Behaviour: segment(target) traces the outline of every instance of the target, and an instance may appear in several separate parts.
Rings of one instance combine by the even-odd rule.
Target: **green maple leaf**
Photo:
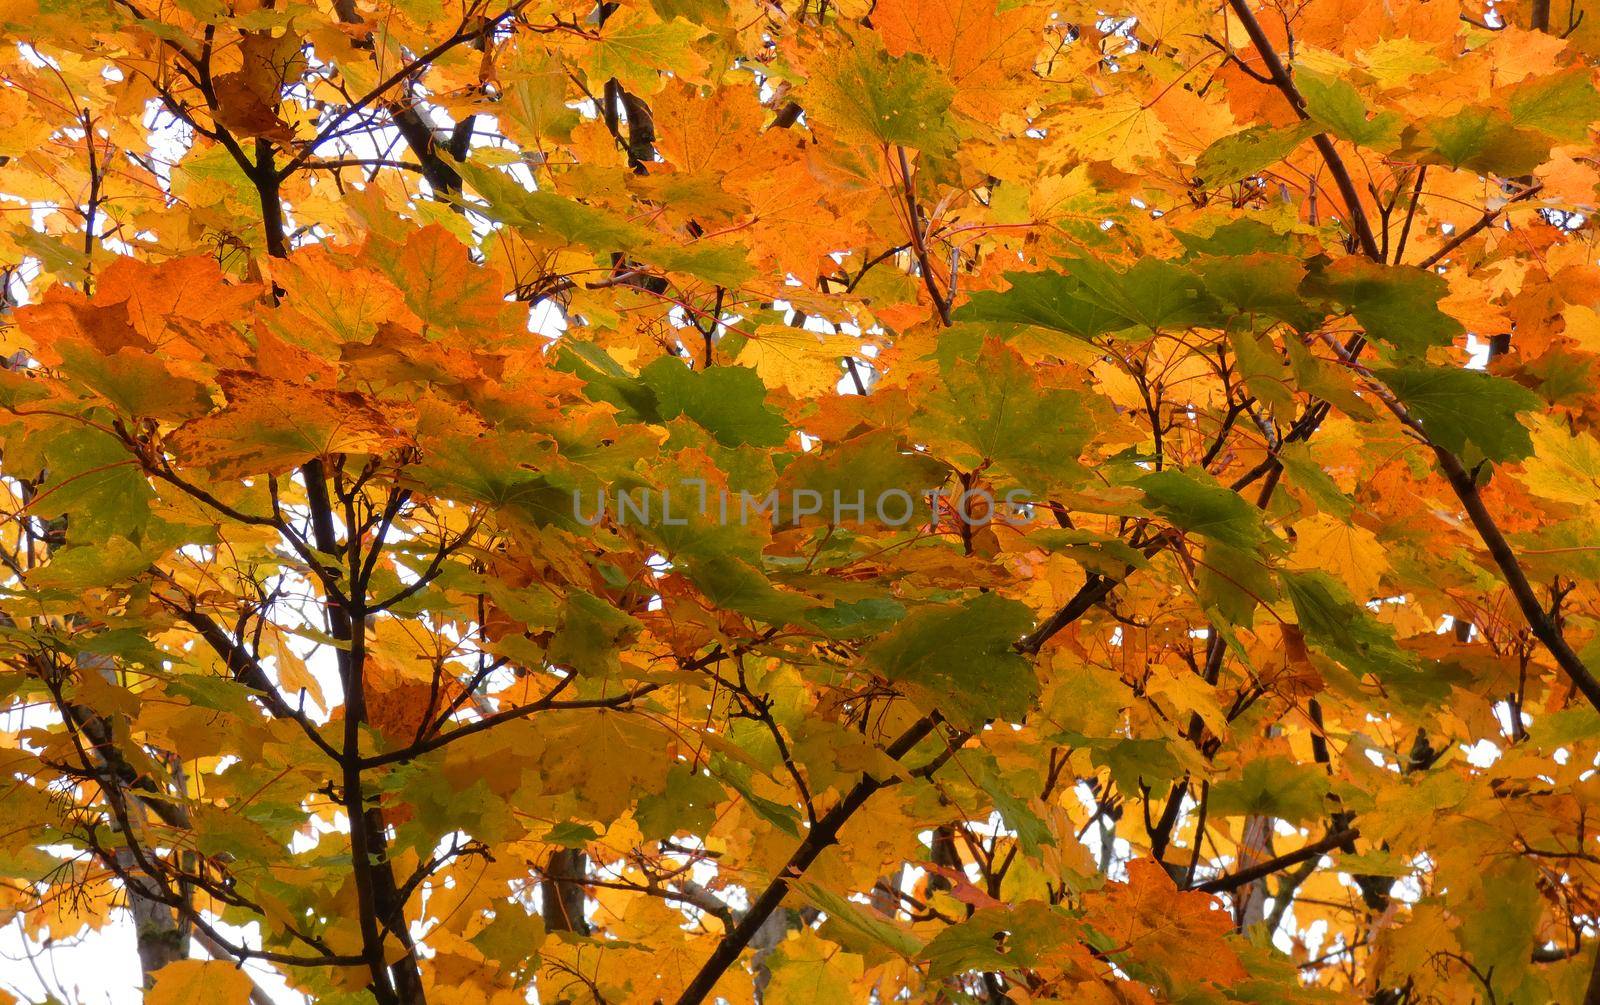
[[[1529,432],[1517,419],[1517,413],[1540,407],[1540,399],[1532,392],[1508,380],[1465,368],[1418,365],[1398,368],[1378,368],[1373,371],[1420,421],[1429,439],[1459,455],[1470,446],[1492,461],[1515,460],[1533,452]]]
[[[698,371],[691,370],[683,361],[672,357],[662,357],[646,367],[639,375],[644,383],[656,393],[662,420],[684,416],[699,424],[725,445],[778,446],[788,438],[788,428],[782,417],[766,403],[766,389],[754,371],[744,367],[719,367]]]
[[[1016,644],[1033,625],[1032,612],[1024,605],[990,593],[962,603],[923,607],[914,611],[891,632],[878,640],[866,651],[867,664],[889,680],[915,685],[927,694],[946,717],[965,728],[975,728],[994,716],[1018,721],[1025,715],[1037,694],[1039,685],[1032,664],[1016,652]]]

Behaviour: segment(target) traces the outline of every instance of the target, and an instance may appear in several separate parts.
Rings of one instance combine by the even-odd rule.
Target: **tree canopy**
[[[0,9],[0,357],[0,692],[1,906],[32,944],[131,923],[150,1002],[504,1003],[1600,1003],[1600,481],[1600,260],[1596,247],[1599,8],[1592,0],[1117,0],[14,0]]]

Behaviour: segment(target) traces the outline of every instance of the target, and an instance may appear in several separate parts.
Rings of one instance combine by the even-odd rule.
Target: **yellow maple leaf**
[[[1107,161],[1120,170],[1132,172],[1138,169],[1142,159],[1158,156],[1167,130],[1160,118],[1137,94],[1120,91],[1100,100],[1074,104],[1049,116],[1048,125],[1052,146],[1085,161]]]
[[[808,330],[779,325],[764,325],[751,334],[738,356],[738,362],[753,367],[768,387],[784,387],[798,397],[819,394],[833,389],[841,377],[840,360],[860,349],[857,339],[840,335],[823,335]]]
[[[219,1005],[241,1005],[249,1001],[254,982],[233,964],[215,961],[182,960],[167,965],[156,972],[154,985],[145,997],[146,1005],[189,1005],[202,1001]]]
[[[1524,461],[1522,474],[1518,478],[1533,494],[1543,498],[1589,506],[1600,496],[1600,441],[1584,431],[1572,436],[1559,424],[1542,417],[1532,419],[1534,453]]]
[[[1347,524],[1328,514],[1319,514],[1314,517],[1296,525],[1297,546],[1292,561],[1296,568],[1326,571],[1340,579],[1359,601],[1380,596],[1382,576],[1390,567],[1383,547],[1372,532],[1357,524]]]

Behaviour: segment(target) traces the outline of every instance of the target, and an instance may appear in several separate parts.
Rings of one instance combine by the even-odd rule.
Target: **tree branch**
[[[895,779],[882,780],[865,774],[834,807],[821,817],[776,876],[756,899],[735,928],[726,933],[716,948],[677,1000],[677,1005],[695,1005],[707,999],[724,973],[739,957],[769,917],[780,905],[792,887],[825,849],[837,841],[840,829],[877,791],[895,783]],[[935,713],[917,721],[885,750],[897,762],[933,732],[941,720]],[[951,746],[917,773],[931,773],[953,753],[956,745]]]
[[[1383,257],[1359,198],[1358,191],[1346,166],[1338,154],[1330,135],[1320,131],[1312,139],[1333,176],[1347,210],[1351,229],[1366,257],[1381,264]],[[1228,0],[1229,6],[1239,19],[1254,47],[1266,66],[1271,80],[1286,97],[1297,116],[1303,120],[1309,119],[1305,100],[1294,83],[1290,71],[1279,56],[1261,25],[1250,10],[1245,0]]]
[[[1214,893],[1229,892],[1248,885],[1282,870],[1320,856],[1359,836],[1359,829],[1352,828],[1331,833],[1320,840],[1304,846],[1297,850],[1256,864],[1233,873],[1195,885],[1193,889],[1203,892]]]

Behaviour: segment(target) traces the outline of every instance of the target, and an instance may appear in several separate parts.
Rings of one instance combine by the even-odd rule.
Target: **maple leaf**
[[[706,60],[690,45],[707,30],[681,17],[658,20],[638,12],[641,8],[631,8],[607,24],[598,45],[593,48],[591,58],[595,79],[615,78],[631,90],[647,94],[655,92],[665,83],[661,70],[669,70],[682,77],[693,79],[707,68]]]
[[[285,142],[293,139],[295,133],[278,114],[272,101],[260,93],[244,72],[219,75],[213,83],[217,101],[216,117],[220,124],[239,134]]]
[[[867,36],[839,56],[826,59],[809,82],[808,95],[822,124],[855,139],[940,152],[948,150],[955,139],[947,118],[956,91],[941,65],[914,52],[897,57],[882,48],[875,36]]]
[[[929,58],[943,68],[955,88],[955,107],[967,114],[985,118],[1015,107],[1017,98],[1028,91],[1023,76],[1032,69],[1033,58],[1040,45],[1041,12],[1027,4],[1002,6],[991,0],[959,0],[953,3],[929,3],[922,0],[887,0],[874,8],[873,21],[891,57],[913,52]]]
[[[437,224],[413,233],[389,266],[397,276],[405,277],[403,289],[407,304],[425,324],[450,329],[463,330],[479,327],[492,330],[509,309],[503,294],[504,281],[491,270],[473,266],[469,259],[468,249]]]
[[[1185,983],[1208,982],[1225,987],[1245,979],[1247,974],[1236,953],[1223,941],[1233,925],[1208,894],[1179,891],[1161,864],[1145,858],[1128,862],[1128,882],[1107,884],[1102,896],[1091,900],[1085,919],[1108,943],[1105,951],[1115,956],[1123,956],[1141,966],[1178,977]]]
[[[815,333],[786,326],[765,325],[750,334],[738,357],[739,362],[752,366],[767,387],[783,387],[798,396],[807,396],[833,390],[841,378],[828,364],[859,350],[859,342],[847,336],[819,336]]]
[[[913,428],[939,452],[969,471],[991,462],[1033,481],[1023,487],[1034,492],[1044,479],[1070,475],[1081,449],[1090,437],[1096,411],[1094,400],[1060,387],[1049,386],[1040,371],[1026,367],[1019,356],[997,340],[989,340],[968,360],[953,356],[941,369],[940,386],[929,393]]]
[[[1373,533],[1362,526],[1324,515],[1309,520],[1296,528],[1296,549],[1293,562],[1299,568],[1324,570],[1341,580],[1355,597],[1370,598],[1380,595],[1380,584],[1389,567],[1384,548]]]
[[[926,689],[953,715],[958,715],[965,724],[974,725],[991,714],[1016,719],[1024,715],[1037,686],[1027,665],[1012,649],[1031,621],[1026,608],[993,595],[985,595],[960,605],[928,608],[913,613],[869,650],[868,661],[887,677]]]
[[[772,981],[768,986],[764,1000],[785,1005],[800,1005],[821,1000],[841,1000],[850,996],[852,985],[864,973],[861,957],[839,951],[810,932],[804,932],[780,945],[774,950],[771,960]]]
[[[1593,504],[1600,489],[1600,441],[1585,432],[1574,436],[1547,421],[1540,421],[1535,427],[1531,437],[1532,454],[1524,459],[1521,480],[1536,494],[1545,498],[1582,505]]]
[[[1048,118],[1054,144],[1080,160],[1107,162],[1119,170],[1135,171],[1149,158],[1159,156],[1167,129],[1156,110],[1138,94],[1119,91],[1095,101],[1076,102]]]
[[[177,1005],[203,998],[230,1005],[244,1005],[249,999],[254,986],[249,977],[231,965],[216,961],[182,960],[167,965],[157,972],[154,985],[146,999],[156,1005]]]
[[[185,423],[167,438],[167,446],[185,466],[214,468],[220,473],[280,474],[309,459],[348,453],[381,454],[404,447],[409,441],[393,416],[359,393],[321,390],[232,370],[219,375],[219,384],[228,403],[220,410]]]
[[[1492,460],[1508,460],[1524,456],[1532,449],[1528,433],[1516,420],[1516,413],[1536,406],[1537,396],[1514,383],[1478,372],[1452,368],[1412,367],[1381,369],[1375,371],[1420,420],[1431,439],[1459,453],[1470,444]]]

